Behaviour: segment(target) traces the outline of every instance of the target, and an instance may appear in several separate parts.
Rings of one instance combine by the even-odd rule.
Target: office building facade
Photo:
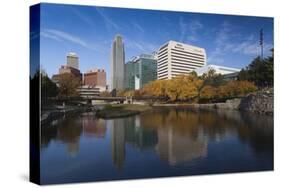
[[[119,35],[117,35],[114,40],[112,46],[111,56],[110,65],[110,90],[116,89],[117,90],[123,90],[124,88],[124,71],[125,57],[124,44],[121,36]]]
[[[146,54],[142,54],[139,56],[135,57],[130,61],[125,64],[125,89],[134,89],[136,90],[141,88],[146,84],[149,82],[157,79],[157,59],[153,56],[155,55]]]
[[[80,70],[74,68],[66,65],[62,65],[59,69],[59,73],[58,74],[54,74],[52,77],[52,81],[56,83],[57,84],[58,84],[59,78],[60,75],[68,73],[68,74],[72,74],[73,75],[81,81],[82,84],[82,72],[81,74]]]
[[[98,86],[106,87],[106,73],[104,69],[92,69],[94,70],[87,71],[84,75],[84,85],[93,86],[93,87]]]
[[[80,97],[85,98],[89,98],[99,96],[101,91],[100,90],[99,88],[85,85],[81,86],[77,89],[77,90],[80,96]]]
[[[79,70],[79,59],[77,55],[75,54],[77,53],[70,52],[67,56],[67,66],[74,68]]]
[[[160,47],[157,53],[157,79],[170,79],[179,75],[191,73],[191,72],[200,67],[202,67],[206,65],[206,54],[205,49],[198,47],[173,41],[170,41]]]

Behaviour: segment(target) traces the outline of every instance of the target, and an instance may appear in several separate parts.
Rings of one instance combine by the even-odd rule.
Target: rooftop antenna
[[[261,29],[260,32],[260,41],[261,55],[260,54],[261,58],[262,60],[263,58],[263,29]]]

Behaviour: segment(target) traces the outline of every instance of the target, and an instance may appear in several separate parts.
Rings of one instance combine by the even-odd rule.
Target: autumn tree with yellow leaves
[[[249,93],[257,90],[257,88],[252,82],[246,81],[226,81],[222,79],[222,75],[216,74],[214,70],[210,70],[210,71],[202,76],[198,77],[195,72],[188,75],[180,75],[168,80],[156,80],[148,83],[142,89],[138,90],[134,90],[120,91],[117,96],[132,96],[136,97],[145,96],[152,96],[160,98],[166,98],[172,101],[197,101],[202,100],[205,102],[211,102],[222,99],[224,100],[230,98],[236,97],[240,97],[244,96]]]

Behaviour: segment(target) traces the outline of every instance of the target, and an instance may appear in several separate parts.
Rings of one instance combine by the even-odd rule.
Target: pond
[[[177,176],[222,173],[253,171],[273,170],[273,117],[228,110],[217,110],[213,111],[195,110],[180,108],[160,108],[134,116],[107,120],[97,118],[91,113],[85,113],[75,116],[60,119],[42,128],[41,139],[41,168],[40,175],[42,184],[62,183],[109,180]]]

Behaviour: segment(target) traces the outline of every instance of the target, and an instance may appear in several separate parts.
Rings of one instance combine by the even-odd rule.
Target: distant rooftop
[[[159,49],[160,49],[164,46],[170,44],[176,44],[184,46],[191,48],[200,50],[201,52],[201,50],[205,51],[205,49],[201,47],[196,46],[189,44],[184,43],[175,41],[173,40],[169,40],[169,41],[162,45],[161,45]]]
[[[217,65],[211,64],[205,66],[207,67],[217,69],[221,69],[230,70],[235,72],[239,72],[241,69],[229,67]]]
[[[77,54],[74,52],[70,52],[66,55],[69,56],[73,56],[77,57]]]
[[[88,73],[92,73],[101,72],[105,72],[105,70],[103,69],[92,69],[85,72]]]

